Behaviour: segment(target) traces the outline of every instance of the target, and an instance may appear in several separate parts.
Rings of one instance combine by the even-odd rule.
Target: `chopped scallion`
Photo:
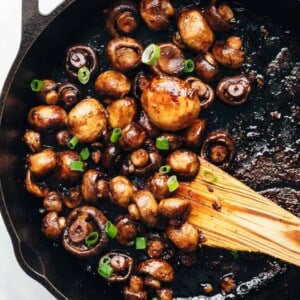
[[[162,174],[166,174],[170,172],[171,171],[171,167],[168,165],[164,165],[159,168],[159,173]]]
[[[75,149],[75,148],[77,145],[79,141],[77,137],[75,136],[71,137],[73,138],[68,142],[68,147],[71,149]]]
[[[101,264],[100,263],[98,270],[98,274],[101,276],[105,278],[109,278],[113,273],[113,269],[109,264],[105,263]]]
[[[80,156],[83,161],[87,160],[90,156],[90,153],[88,148],[87,147],[81,150],[83,151],[80,152]]]
[[[83,172],[84,170],[84,163],[81,161],[72,161],[71,164],[70,169],[71,167],[71,171],[76,171]]]
[[[169,178],[167,182],[167,185],[170,192],[174,192],[179,186],[179,181],[178,183],[177,177],[178,176],[174,175],[170,177]]]
[[[169,140],[165,138],[159,137],[156,140],[156,148],[160,150],[169,150]]]
[[[118,230],[116,226],[110,221],[109,220],[106,224],[105,229],[106,234],[111,238],[113,239],[114,238],[117,236]]]
[[[183,72],[186,73],[192,73],[194,69],[194,61],[192,59],[188,59],[184,61],[184,67]]]
[[[149,65],[152,65],[159,59],[160,55],[160,48],[158,45],[154,44],[150,44],[144,51],[142,55],[142,63]]]
[[[145,237],[137,237],[135,241],[135,246],[136,250],[142,250],[146,249],[147,245],[147,241]]]
[[[83,84],[87,84],[90,79],[90,70],[85,66],[81,67],[78,71],[78,80]]]
[[[111,260],[111,258],[107,255],[106,255],[102,257],[99,262],[99,265],[105,264],[109,264]]]
[[[116,143],[119,139],[121,136],[121,128],[114,128],[112,134],[110,138],[110,140],[112,143]]]
[[[211,171],[207,169],[204,169],[202,172],[202,176],[204,181],[211,183],[216,182],[217,180],[217,176]]]
[[[85,243],[87,246],[91,246],[96,244],[97,243],[99,239],[99,235],[98,232],[93,232],[89,234],[85,239]]]
[[[233,258],[237,260],[238,258],[239,260],[239,255],[238,251],[234,250],[230,250],[231,254],[233,257]]]
[[[43,80],[33,79],[31,83],[31,90],[34,92],[40,92],[42,88]]]

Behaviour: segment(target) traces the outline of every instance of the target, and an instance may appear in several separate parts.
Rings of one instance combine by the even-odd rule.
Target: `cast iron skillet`
[[[6,81],[1,97],[0,160],[1,190],[0,209],[12,240],[17,259],[23,269],[32,277],[37,280],[59,299],[120,299],[119,289],[104,284],[89,263],[81,264],[58,245],[48,241],[41,235],[40,228],[42,215],[39,210],[40,204],[24,191],[23,184],[24,155],[26,151],[21,139],[26,123],[26,113],[29,107],[34,105],[33,95],[28,88],[31,78],[54,78],[58,79],[65,77],[60,72],[64,49],[73,42],[88,42],[95,46],[104,67],[106,63],[101,45],[110,38],[102,32],[101,10],[112,1],[88,0],[67,0],[48,16],[41,16],[38,12],[38,0],[23,0],[23,34],[20,50]],[[295,151],[297,134],[295,122],[295,103],[297,96],[297,86],[293,86],[291,91],[281,90],[281,76],[288,76],[294,69],[294,56],[299,54],[299,38],[274,23],[283,24],[288,28],[297,29],[300,6],[298,0],[274,1],[244,1],[256,14],[247,14],[242,22],[250,25],[241,31],[255,45],[260,29],[257,24],[267,24],[273,31],[274,38],[270,39],[271,47],[267,45],[265,51],[271,51],[261,56],[253,54],[253,62],[258,72],[264,72],[259,63],[264,66],[275,58],[281,43],[291,45],[290,54],[283,53],[289,65],[280,66],[275,76],[267,78],[268,83],[279,91],[270,89],[254,93],[252,102],[241,108],[236,108],[229,112],[227,107],[217,103],[213,109],[216,114],[207,112],[202,115],[209,120],[210,129],[223,128],[232,132],[238,144],[240,154],[231,173],[258,189],[271,193],[297,189],[296,163],[287,158],[288,170],[284,170],[277,180],[262,180],[260,174],[250,173],[255,153],[267,145],[270,153],[283,146],[289,147],[289,151]],[[300,292],[299,283],[300,270],[269,258],[258,256],[241,255],[240,261],[233,261],[228,251],[203,248],[200,252],[200,264],[188,271],[184,270],[178,273],[175,289],[178,295],[186,297],[200,294],[200,284],[235,268],[242,274],[238,281],[245,282],[239,286],[238,295],[254,299],[299,299]],[[281,109],[291,119],[276,122],[267,117],[272,110]],[[174,1],[175,6],[196,4],[200,1]],[[145,42],[151,39],[158,40],[157,36],[143,36],[143,29],[140,33]],[[274,168],[263,161],[261,170],[266,166],[272,174]],[[295,206],[287,207],[299,213],[299,203]],[[210,299],[225,299],[220,294]],[[284,160],[277,158],[281,165],[284,169]],[[268,143],[272,136],[276,137],[272,143]],[[266,14],[273,19],[264,19]],[[197,299],[209,299],[204,296]]]

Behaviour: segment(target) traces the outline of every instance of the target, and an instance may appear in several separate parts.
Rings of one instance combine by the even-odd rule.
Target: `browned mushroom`
[[[165,246],[164,242],[160,239],[156,238],[158,239],[151,239],[147,241],[147,253],[150,258],[159,258],[162,256],[164,249],[165,251]]]
[[[116,219],[115,224],[115,225],[118,229],[116,238],[118,242],[122,245],[127,246],[131,246],[135,243],[135,239],[139,232],[139,228],[136,222],[126,215],[127,216],[121,216]]]
[[[41,138],[41,134],[38,132],[32,130],[26,129],[26,130],[23,137],[24,142],[26,143],[29,148],[31,152],[37,152],[41,150],[42,146]]]
[[[115,37],[132,33],[138,26],[138,9],[136,3],[132,1],[128,0],[116,1],[113,6],[109,8],[105,17],[105,29],[111,36]]]
[[[146,300],[148,299],[148,295],[146,291],[144,290],[143,289],[144,285],[143,280],[140,276],[136,275],[132,275],[130,278],[128,286],[125,286],[122,292],[123,295],[125,300]]]
[[[174,151],[179,149],[182,147],[183,141],[182,136],[172,132],[163,132],[157,137],[159,138],[168,140],[169,148],[168,150],[170,151]]]
[[[80,205],[82,201],[82,195],[81,195],[79,187],[75,187],[68,189],[66,193],[65,191],[63,194],[62,200],[64,204],[67,208],[73,209],[79,206],[81,206]]]
[[[131,88],[131,84],[128,78],[123,74],[119,72],[109,70],[102,73],[97,77],[95,84],[95,89],[98,94],[102,96],[106,96],[115,98],[120,99],[127,95],[129,92]]]
[[[63,236],[63,245],[65,249],[74,255],[78,257],[90,257],[99,254],[103,247],[107,244],[109,240],[107,234],[106,236],[105,228],[107,221],[107,219],[103,213],[99,210],[94,207],[90,206],[83,206],[72,210],[67,219],[67,225],[64,231]],[[92,232],[96,232],[98,237],[94,245],[89,245],[86,243],[86,239]]]
[[[167,174],[155,173],[153,176],[148,179],[146,186],[153,195],[155,198],[155,199],[159,201],[165,198],[166,198],[170,197],[171,193],[169,190],[167,183],[169,178],[169,177]]]
[[[102,160],[101,163],[102,167],[106,170],[108,171],[112,169],[113,168],[118,169],[120,163],[122,158],[121,152],[119,148],[119,146],[114,143],[108,143],[104,149],[103,152],[103,157],[106,158]]]
[[[46,196],[43,201],[43,206],[46,211],[51,211],[60,212],[62,209],[62,198],[60,194],[54,191],[50,191]]]
[[[155,289],[159,289],[161,287],[161,283],[160,281],[156,279],[151,276],[150,277],[149,275],[144,278],[144,285],[150,288]]]
[[[233,292],[236,288],[236,283],[232,273],[222,276],[220,281],[220,285],[225,293],[229,293]]]
[[[157,31],[166,29],[169,27],[170,23],[169,18],[175,15],[175,11],[172,5],[169,0],[142,0],[140,6],[140,10],[141,16],[144,21],[147,25],[152,31]]]
[[[138,271],[143,274],[149,275],[154,278],[162,282],[171,282],[174,278],[174,271],[172,267],[169,263],[162,259],[149,259],[140,263],[138,267]]]
[[[36,197],[40,198],[44,198],[48,193],[48,191],[49,191],[47,187],[38,185],[35,181],[33,176],[30,170],[27,170],[26,172],[25,183],[25,187],[28,192]]]
[[[79,101],[81,94],[81,92],[79,88],[74,84],[69,82],[65,82],[59,86],[58,91],[59,99],[61,99],[64,104],[64,106],[68,108],[74,105]]]
[[[196,8],[185,8],[180,11],[177,21],[177,24],[180,36],[180,38],[185,45],[192,50],[198,52],[205,52],[209,49],[212,44],[214,40],[214,36],[213,32],[207,23],[200,10]]]
[[[162,300],[173,300],[173,291],[169,288],[163,287],[165,288],[161,288],[156,291],[156,293],[159,299]]]
[[[145,141],[146,137],[146,133],[141,125],[137,123],[133,122],[132,122],[122,129],[121,136],[119,139],[119,143],[123,150],[131,151],[137,149],[143,145]]]
[[[225,4],[222,4],[217,7],[216,4],[216,0],[211,0],[210,5],[204,10],[204,14],[205,18],[212,29],[215,31],[222,33],[232,30],[235,26],[229,21],[232,21],[234,17],[234,13],[233,12],[229,6]]]
[[[40,132],[46,131],[53,130],[61,129],[65,127],[67,122],[67,115],[64,109],[59,106],[55,105],[42,105],[34,107],[29,111],[27,120],[29,124],[36,130]]]
[[[185,143],[188,147],[195,148],[199,147],[201,145],[206,129],[206,121],[203,119],[197,119],[192,123],[190,127],[187,128],[184,134],[184,139]]]
[[[164,130],[176,131],[188,127],[197,117],[200,111],[200,102],[196,93],[192,89],[188,83],[175,77],[154,77],[151,81],[148,87],[142,92],[141,103],[143,108],[151,122],[158,127]]]
[[[200,101],[201,110],[202,109],[206,109],[211,106],[214,101],[215,97],[215,93],[213,89],[207,84],[201,81],[199,78],[190,76],[186,78],[186,82],[189,84],[193,91],[197,94]]]
[[[56,240],[60,238],[66,226],[66,221],[64,217],[59,217],[57,213],[57,212],[52,211],[54,212],[50,212],[43,218],[42,223],[42,231],[46,237],[52,240]]]
[[[164,233],[154,233],[150,232],[148,237],[147,244],[147,255],[151,258],[161,258],[165,260],[169,260],[174,257],[175,253],[176,253],[175,248],[173,245]]]
[[[98,69],[98,59],[96,54],[93,48],[87,45],[83,44],[75,44],[77,45],[73,45],[67,49],[66,54],[66,58],[65,67],[67,72],[70,77],[74,79],[78,79],[78,71],[83,67],[87,67],[89,71],[91,76],[95,75]]]
[[[194,59],[194,63],[195,65],[194,69],[196,73],[200,79],[206,82],[209,82],[215,80],[218,76],[220,72],[220,69],[218,63],[212,54],[208,52],[204,53],[206,54],[202,53],[198,54]]]
[[[201,149],[201,156],[206,159],[215,164],[225,169],[228,168],[236,152],[236,146],[231,136],[226,132],[222,130],[217,131],[213,132],[209,135],[207,137]]]
[[[198,173],[200,166],[200,162],[198,157],[194,152],[182,149],[173,152],[168,155],[167,159],[167,163],[171,168],[172,172],[174,172],[180,179],[185,180],[190,180],[194,178]]]
[[[155,63],[150,66],[150,68],[155,75],[160,76],[165,75],[178,76],[182,74],[184,68],[184,64],[185,58],[183,53],[180,48],[179,48],[175,45],[171,43],[162,43],[164,44],[159,44],[160,54],[159,58],[158,59]]]
[[[61,130],[56,133],[56,140],[58,144],[59,145],[65,147],[66,147],[72,138],[72,137],[71,133],[67,130]]]
[[[125,72],[129,71],[137,67],[141,64],[141,59],[143,51],[143,47],[141,43],[133,38],[127,37],[116,37],[110,41],[107,45],[106,50],[106,54],[109,61],[113,69],[118,71]]]
[[[146,132],[148,138],[155,138],[159,135],[160,131],[160,129],[153,124],[151,123],[144,110],[141,110],[139,117],[138,122],[143,128]]]
[[[57,86],[58,86],[56,82],[52,80],[50,80],[46,79],[42,81],[42,84],[41,89],[39,93],[39,97],[41,101],[49,105],[56,105],[59,99],[59,98],[57,90]]]
[[[246,51],[242,50],[243,45],[243,41],[239,37],[235,36],[229,36],[226,41],[220,40],[215,43],[212,50],[213,54],[217,61],[226,67],[236,69],[240,68],[243,63],[245,60],[245,52]]]
[[[218,97],[224,102],[231,105],[238,105],[242,104],[246,102],[251,91],[251,83],[249,79],[245,76],[243,75],[235,75],[237,76],[226,77],[221,80],[218,84],[216,91]]]

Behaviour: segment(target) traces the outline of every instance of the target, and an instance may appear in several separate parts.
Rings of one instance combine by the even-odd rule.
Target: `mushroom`
[[[121,35],[126,35],[131,33],[137,29],[138,25],[138,11],[137,4],[132,1],[128,0],[122,1],[117,1],[113,6],[108,9],[105,19],[105,29],[110,35],[114,37],[118,37]]]
[[[69,82],[65,82],[59,86],[58,91],[59,98],[64,104],[64,106],[68,108],[71,107],[77,103],[78,103],[81,95],[81,92],[79,88],[74,84]]]
[[[139,71],[134,78],[133,83],[133,93],[135,97],[139,99],[143,90],[149,85],[150,81],[151,78],[142,71]]]
[[[61,129],[65,127],[67,122],[67,115],[64,109],[59,106],[55,105],[42,105],[33,107],[29,112],[27,119],[29,124],[37,131],[42,132],[53,130]]]
[[[135,122],[132,122],[126,126],[122,129],[121,136],[119,139],[119,143],[123,150],[131,151],[137,149],[143,145],[145,141],[146,137],[146,133],[141,125]]]
[[[207,52],[205,53],[201,53],[197,55],[194,59],[195,68],[194,69],[196,73],[199,78],[206,82],[209,82],[215,80],[218,76],[220,72],[220,69],[217,61],[211,53]]]
[[[101,250],[105,247],[109,240],[108,236],[106,235],[105,228],[106,224],[108,220],[102,212],[96,208],[91,206],[82,206],[71,211],[67,219],[67,225],[64,231],[63,236],[63,245],[65,249],[74,255],[82,258],[94,256],[100,253]],[[86,238],[93,232],[97,232],[98,236],[94,245],[87,245]]]
[[[134,186],[129,179],[124,176],[116,176],[109,181],[109,196],[110,200],[119,206],[125,208],[127,208],[133,196],[133,195],[135,188]]]
[[[201,110],[202,109],[206,109],[211,106],[214,101],[215,97],[215,93],[213,89],[207,84],[201,81],[199,78],[190,76],[191,77],[187,77],[185,81],[189,84],[193,91],[197,94],[200,101]]]
[[[102,73],[97,77],[95,84],[95,89],[98,94],[102,96],[112,97],[115,98],[120,99],[127,95],[129,92],[131,88],[131,84],[128,78],[123,74],[119,72],[109,70]]]
[[[251,91],[251,83],[249,79],[245,76],[243,75],[235,75],[237,76],[226,77],[221,80],[218,84],[216,91],[218,98],[222,100],[224,102],[231,105],[238,105],[242,104],[246,102]]]
[[[169,154],[166,161],[167,163],[171,168],[172,172],[174,172],[180,179],[185,180],[190,180],[194,178],[198,173],[200,168],[200,162],[198,157],[194,152],[182,149],[173,152]]]
[[[173,291],[169,288],[163,287],[165,288],[161,288],[156,291],[156,293],[158,297],[158,299],[163,300],[173,300]]]
[[[42,84],[41,89],[38,95],[41,101],[49,105],[56,105],[59,99],[58,93],[57,90],[57,86],[58,86],[56,82],[52,80],[51,80],[46,79],[42,81]]]
[[[143,280],[140,276],[136,275],[132,275],[130,278],[128,286],[125,286],[122,292],[125,300],[146,300],[148,299],[148,295],[146,291],[144,290],[143,289],[144,285]]]
[[[65,67],[67,72],[70,77],[74,79],[78,79],[78,72],[82,67],[86,67],[89,71],[91,76],[95,75],[98,69],[98,59],[96,54],[93,48],[87,45],[83,44],[75,44],[68,48],[66,52],[66,56]]]
[[[231,36],[226,39],[226,41],[220,40],[215,43],[212,49],[213,54],[216,59],[218,62],[226,67],[236,69],[240,68],[243,63],[245,60],[245,52],[246,51],[242,50],[243,42],[239,37],[235,36]]]
[[[198,52],[205,52],[209,49],[212,44],[214,40],[214,36],[213,32],[207,23],[200,10],[196,8],[183,8],[179,13],[177,21],[178,30],[180,35],[180,38],[185,45],[192,50]]]
[[[224,169],[228,168],[236,152],[236,146],[231,136],[226,132],[222,130],[219,130],[214,132],[207,136],[201,149],[201,157],[202,157],[219,166]]]
[[[173,258],[175,254],[176,253],[175,248],[168,238],[167,237],[165,233],[150,232],[148,237],[147,244],[147,255],[151,258],[161,258],[165,260],[169,260]]]
[[[123,128],[132,122],[135,117],[137,113],[137,107],[136,103],[134,99],[129,97],[125,97],[125,98],[113,101],[110,105],[108,105],[106,109],[107,115],[108,125],[112,128]]]
[[[163,132],[157,137],[163,139],[168,140],[169,148],[168,150],[170,151],[174,151],[181,148],[183,143],[182,136],[172,132]]]
[[[105,280],[112,283],[124,282],[128,279],[132,272],[134,261],[130,256],[122,253],[116,252],[109,252],[100,258],[99,263],[100,270],[102,264],[106,264],[111,267],[113,271],[111,275],[108,277],[105,276]]]
[[[148,240],[147,245],[147,255],[151,258],[160,258],[162,255],[165,249],[165,244],[162,239],[157,238],[156,239],[152,239]]]
[[[28,162],[28,166],[32,174],[36,176],[45,176],[55,169],[56,165],[56,154],[53,150],[49,148],[45,148],[39,152],[32,154],[29,155],[27,160]]]
[[[122,157],[121,152],[118,146],[119,145],[117,145],[113,143],[108,143],[104,149],[103,152],[103,157],[106,158],[102,160],[101,163],[102,167],[106,170],[108,171],[112,169],[113,168],[118,168]]]
[[[83,142],[90,143],[95,141],[101,136],[107,125],[106,114],[105,110],[101,103],[97,100],[93,98],[88,98],[81,101],[69,112],[68,117],[68,128],[70,132],[73,136],[76,136],[79,142]]]
[[[141,63],[141,59],[143,51],[143,47],[141,43],[133,38],[127,37],[116,37],[110,41],[107,45],[106,50],[106,54],[109,61],[113,69],[123,72],[127,72],[138,67]]]
[[[197,249],[200,242],[200,235],[198,229],[197,229],[192,225],[187,222],[185,222],[179,227],[174,226],[170,225],[166,228],[166,233],[168,237],[177,248],[186,252],[192,252],[196,250]]]
[[[68,146],[68,144],[72,138],[72,136],[68,130],[61,130],[56,133],[56,140],[58,144],[59,145],[64,147]]]
[[[151,81],[148,87],[142,92],[141,103],[143,108],[151,122],[162,130],[176,131],[188,127],[197,117],[200,111],[200,102],[196,93],[192,89],[189,84],[175,77],[154,77]]]
[[[153,31],[158,32],[156,31],[167,29],[170,25],[170,20],[169,22],[170,17],[174,16],[175,15],[175,11],[172,5],[169,0],[142,0],[140,4],[140,13],[142,18],[149,28]]]
[[[175,226],[179,226],[184,222],[185,222],[190,211],[190,205],[188,201],[186,200],[181,199],[177,198],[168,198],[160,201],[158,207],[158,216],[164,220],[167,220],[169,224]]]
[[[41,150],[42,146],[41,138],[41,134],[38,132],[32,130],[26,129],[26,130],[23,137],[24,142],[26,143],[29,148],[31,152],[37,152]]]
[[[50,212],[43,218],[42,223],[42,231],[46,237],[52,240],[58,240],[61,236],[66,226],[66,221],[64,217],[59,217],[57,213],[57,212],[52,211],[54,212]]]
[[[144,110],[141,110],[140,114],[139,115],[138,123],[142,126],[146,133],[148,138],[155,138],[159,135],[160,131],[160,130],[158,127],[151,123],[151,122],[146,114]]]
[[[78,187],[74,187],[67,190],[67,192],[64,192],[62,199],[62,200],[64,204],[67,208],[73,209],[77,207],[81,204],[82,200],[82,196]]]
[[[58,181],[62,181],[66,183],[71,183],[75,182],[80,178],[81,174],[79,171],[75,171],[71,170],[71,165],[73,161],[80,161],[80,156],[76,151],[70,150],[65,150],[67,151],[58,152],[57,155],[57,164],[55,172],[55,176]]]
[[[170,192],[167,184],[169,177],[167,174],[155,173],[154,175],[147,180],[147,182],[146,186],[153,195],[157,201],[159,201],[165,198],[167,198],[171,196],[171,192]]]
[[[26,172],[25,183],[25,187],[28,192],[36,197],[40,198],[44,198],[47,194],[49,190],[48,189],[48,188],[43,186],[39,186],[35,181],[30,170],[27,170]]]
[[[62,198],[60,194],[54,191],[50,191],[46,196],[43,201],[43,206],[45,210],[50,212],[51,211],[60,212],[62,209]]]
[[[121,245],[126,246],[130,246],[134,245],[136,236],[138,235],[139,229],[139,228],[136,222],[129,217],[130,216],[124,215],[126,216],[121,216],[116,219],[115,224],[115,225],[117,229],[117,234],[116,239]]]
[[[178,76],[182,74],[184,68],[184,64],[185,60],[184,55],[180,48],[179,48],[175,45],[171,43],[164,43],[159,45],[160,53],[160,55],[158,59],[155,63],[150,66],[150,68],[155,75],[160,76],[165,75]]]
[[[236,283],[232,273],[231,273],[224,275],[220,280],[220,285],[225,293],[229,293],[233,292],[236,288]]]
[[[204,11],[204,16],[206,20],[212,29],[217,32],[224,33],[233,29],[234,27],[232,23],[229,21],[232,21],[234,17],[234,13],[233,12],[229,6],[225,4],[222,4],[217,7],[216,6],[216,0],[211,0],[210,4]]]
[[[171,265],[166,261],[162,259],[149,259],[140,263],[138,267],[138,271],[143,274],[149,275],[154,278],[162,282],[171,282],[174,278],[174,271]]]
[[[190,127],[187,128],[184,134],[184,141],[187,146],[192,148],[196,148],[200,146],[202,142],[206,129],[206,121],[203,119],[197,119],[192,123]]]
[[[160,281],[156,279],[151,276],[146,276],[144,279],[144,285],[150,288],[154,289],[158,289],[162,286],[161,285]]]

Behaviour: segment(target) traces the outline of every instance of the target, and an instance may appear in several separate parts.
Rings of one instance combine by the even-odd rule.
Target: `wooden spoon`
[[[248,187],[219,168],[204,159],[200,158],[201,167],[199,172],[195,179],[191,182],[181,182],[176,192],[178,197],[190,200],[192,209],[188,219],[189,222],[200,229],[203,233],[207,240],[204,245],[215,247],[220,247],[235,250],[261,252],[275,257],[296,265],[300,267],[300,219]]]

